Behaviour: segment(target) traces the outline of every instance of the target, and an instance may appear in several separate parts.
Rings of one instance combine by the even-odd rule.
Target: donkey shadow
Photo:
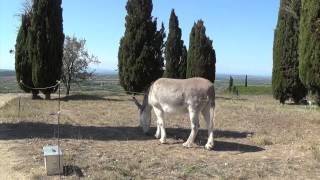
[[[62,139],[80,139],[95,140],[108,141],[112,140],[125,141],[137,141],[154,140],[153,134],[156,130],[155,127],[151,127],[149,135],[145,135],[139,127],[121,126],[120,127],[114,126],[85,126],[66,124],[61,124],[59,127],[59,137]],[[0,140],[7,140],[30,139],[37,138],[46,139],[50,139],[58,136],[58,126],[55,124],[50,124],[38,122],[20,122],[16,123],[0,123]],[[257,152],[265,149],[259,147],[232,142],[216,141],[214,150],[219,151],[229,151],[252,152]],[[225,131],[223,130],[215,130],[215,137],[230,138],[246,138],[252,132]],[[180,128],[166,128],[168,138],[185,139],[189,136],[190,129]],[[207,136],[207,131],[200,128],[196,141],[202,142],[206,142]]]

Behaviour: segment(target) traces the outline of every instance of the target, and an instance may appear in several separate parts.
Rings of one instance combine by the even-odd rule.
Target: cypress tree
[[[320,0],[302,0],[302,4],[300,26],[300,35],[299,37],[300,41],[299,45],[300,65],[299,67],[300,77],[303,82],[312,92],[317,94],[319,99],[318,100],[319,105],[320,103],[320,44]]]
[[[180,28],[179,27],[179,23],[178,18],[175,13],[174,9],[172,9],[170,17],[169,26],[169,30],[167,42],[166,41],[165,54],[166,66],[165,77],[171,78],[184,79],[186,78],[187,58],[187,51],[183,41],[181,39],[182,33]]]
[[[29,33],[29,39],[28,43],[29,49],[29,55],[32,61],[32,78],[33,82],[36,87],[46,87],[55,85],[57,80],[60,80],[62,63],[63,50],[64,36],[63,32],[61,0],[34,0],[33,5],[33,14],[31,22],[31,27]],[[46,95],[46,99],[50,99],[50,94],[56,91],[56,89],[46,89],[41,91]]]
[[[287,99],[292,98],[296,104],[297,103],[306,96],[307,91],[299,78],[299,57],[298,53],[299,35],[299,22],[301,2],[300,0],[281,0],[280,8],[278,17],[278,21],[274,36],[273,57],[273,65],[272,84],[273,94],[274,98],[279,100],[283,104]]]
[[[185,78],[186,78],[187,68],[187,61],[188,53],[187,49],[185,45],[183,45],[182,52],[182,54],[179,62],[178,71],[177,69],[178,73],[178,77]],[[183,40],[182,43],[183,44]]]
[[[120,41],[120,45],[118,53],[118,63],[120,84],[126,91],[141,92],[154,81],[163,75],[163,46],[163,40],[165,36],[163,25],[161,30],[157,31],[157,20],[152,18],[151,14],[153,6],[152,0],[128,0],[126,7],[127,13],[125,26],[126,28],[124,35]]]
[[[248,85],[248,76],[246,74],[245,79],[245,87],[249,86]]]
[[[22,85],[25,84],[31,87],[34,87],[32,80],[32,64],[29,58],[27,40],[29,28],[31,24],[31,12],[27,13],[22,14],[21,17],[21,25],[19,29],[19,31],[17,35],[15,49],[15,66],[16,78],[18,82],[20,88],[27,93],[32,92],[33,96],[32,97],[34,100],[37,96],[38,92],[37,90],[32,90]],[[19,84],[21,80],[24,84]]]
[[[229,87],[228,88],[230,93],[232,91],[232,87],[234,87],[233,84],[233,78],[234,77],[230,76],[229,81]]]
[[[214,82],[215,78],[215,65],[216,61],[215,50],[213,49],[212,42],[206,35],[206,29],[202,20],[200,20],[196,23],[195,23],[190,34],[190,41],[188,54],[187,65],[187,78],[196,77],[202,77]]]

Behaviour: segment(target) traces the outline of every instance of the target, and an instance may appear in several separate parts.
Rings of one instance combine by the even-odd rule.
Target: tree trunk
[[[38,95],[38,91],[32,91],[32,97],[33,101],[35,99],[40,99],[40,97]]]
[[[69,84],[66,88],[66,96],[69,96],[70,90],[70,86]]]
[[[70,92],[70,88],[71,84],[70,86],[71,80],[70,76],[71,77],[70,75],[66,83],[66,96],[69,96]]]
[[[45,95],[45,99],[48,100],[52,99],[51,98],[51,94],[50,93],[46,93]]]

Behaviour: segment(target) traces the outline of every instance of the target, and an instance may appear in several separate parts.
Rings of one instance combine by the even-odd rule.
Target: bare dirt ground
[[[320,110],[294,105],[280,105],[269,96],[243,96],[239,99],[232,99],[228,97],[218,97],[217,101],[215,129],[215,146],[213,151],[206,151],[203,146],[206,142],[207,134],[204,129],[199,132],[195,145],[191,148],[185,148],[181,145],[188,137],[190,124],[187,116],[181,116],[173,117],[166,121],[168,140],[168,144],[160,144],[158,140],[153,137],[155,131],[153,119],[153,127],[149,136],[144,135],[138,127],[137,110],[129,96],[113,96],[103,97],[83,96],[74,96],[61,102],[61,145],[65,153],[64,157],[66,174],[62,179],[76,179],[80,178],[91,179],[320,179]],[[54,114],[57,110],[58,104],[57,100],[46,101],[42,100],[34,100],[24,97],[21,101],[21,107],[20,118],[17,114],[18,99],[13,99],[0,109],[0,167],[6,167],[0,170],[0,179],[59,179],[59,176],[51,177],[46,176],[41,151],[43,146],[49,144],[57,144],[57,118]],[[205,128],[203,120],[200,127]]]
[[[12,161],[8,161],[11,159],[14,159],[15,154],[10,151],[9,152],[9,148],[10,144],[6,143],[6,141],[1,140],[0,143],[0,152],[1,156],[0,165],[0,179],[9,179],[7,178],[16,179],[22,179],[23,177],[20,173],[12,171],[14,166]],[[8,102],[17,97],[17,94],[0,94],[0,108],[6,105]],[[5,129],[0,129],[0,134],[4,133]]]
[[[9,94],[0,94],[0,108],[10,101],[11,100],[19,96],[17,95],[19,94],[9,93],[11,94],[7,93]]]

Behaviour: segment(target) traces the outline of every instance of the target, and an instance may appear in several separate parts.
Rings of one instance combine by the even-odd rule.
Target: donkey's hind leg
[[[202,114],[206,123],[208,131],[208,138],[207,142],[205,146],[206,149],[211,150],[213,148],[214,144],[214,138],[213,127],[213,123],[214,117],[210,117],[213,116],[210,111],[211,107],[209,105],[202,110]],[[211,110],[213,111],[215,110]],[[213,113],[215,112],[211,112]]]

